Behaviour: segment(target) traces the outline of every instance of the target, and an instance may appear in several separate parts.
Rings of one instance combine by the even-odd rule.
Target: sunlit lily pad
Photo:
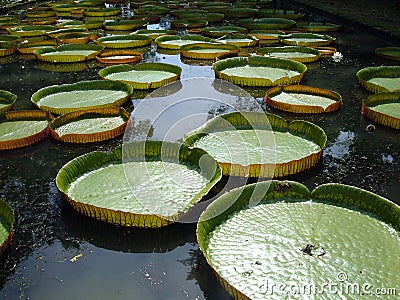
[[[194,59],[214,59],[218,57],[223,54],[231,53],[235,53],[239,52],[240,48],[239,46],[229,44],[213,43],[198,43],[186,45],[181,47],[180,51],[182,56]]]
[[[218,77],[236,84],[248,86],[269,86],[293,84],[301,81],[307,69],[307,67],[301,63],[291,60],[257,56],[230,58],[218,61],[213,66],[215,72]]]
[[[62,167],[57,176],[56,183],[74,209],[87,216],[118,225],[144,227],[158,227],[165,226],[175,221],[206,194],[221,177],[221,171],[216,162],[207,153],[199,149],[191,149],[182,144],[157,141],[139,141],[124,144],[110,152],[92,152],[74,159]]]
[[[246,28],[250,30],[270,30],[287,29],[293,27],[296,23],[295,21],[283,19],[284,18],[261,18],[257,19],[248,19],[240,20],[238,25]]]
[[[205,150],[219,162],[224,175],[250,177],[265,177],[269,178],[286,176],[297,173],[312,167],[320,160],[327,137],[321,128],[309,122],[297,120],[290,123],[275,115],[260,113],[236,112],[218,116],[211,120],[201,127],[185,135],[184,141],[191,146],[197,147]]]
[[[114,50],[100,53],[96,58],[97,61],[104,64],[120,64],[137,62],[142,60],[143,56],[141,52],[131,50],[127,49],[123,49],[121,50]]]
[[[309,32],[328,32],[337,31],[339,30],[341,26],[337,24],[330,23],[316,22],[299,22],[296,24],[296,28],[304,29],[305,30]]]
[[[5,112],[11,110],[13,106],[17,99],[17,95],[14,94],[8,91],[2,90],[0,90],[0,114]]]
[[[65,63],[78,62],[93,59],[104,49],[104,46],[87,44],[66,44],[60,46],[55,49],[51,47],[38,49],[33,52],[38,60],[49,62]]]
[[[276,30],[251,30],[249,33],[249,34],[254,36],[260,40],[279,40],[279,36],[285,34],[285,32],[284,31]]]
[[[110,20],[106,20],[103,24],[105,29],[108,30],[120,30],[124,31],[129,30],[135,30],[141,28],[146,24],[147,24],[147,21],[143,20],[122,20],[118,21]]]
[[[380,57],[390,60],[400,61],[400,47],[385,47],[383,48],[379,48],[375,49],[375,54]]]
[[[62,44],[86,44],[89,42],[90,38],[90,34],[88,33],[66,33],[68,34],[59,35],[57,38],[58,41]]]
[[[4,42],[15,45],[19,43],[21,41],[21,37],[20,37],[16,35],[5,34],[1,34],[0,37],[0,42]]]
[[[33,54],[35,50],[42,48],[51,47],[56,48],[57,44],[57,41],[53,39],[45,39],[45,40],[29,42],[22,43],[17,47],[17,51],[22,54]]]
[[[280,37],[281,42],[286,45],[299,46],[307,46],[305,47],[314,46],[327,46],[331,44],[335,41],[335,38],[331,37],[332,36],[318,34],[308,33],[294,33],[290,34],[281,36]]]
[[[122,105],[125,101],[129,100],[133,90],[131,86],[117,81],[111,81],[96,80],[92,81],[83,81],[71,84],[56,85],[45,87],[32,94],[31,101],[42,110],[49,111],[58,114],[62,114],[80,110],[105,107],[113,107]]]
[[[103,46],[107,48],[130,48],[141,47],[149,45],[152,41],[151,38],[145,35],[131,34],[129,35],[114,35],[110,36],[102,37],[96,40],[96,43]]]
[[[107,8],[89,8],[84,10],[83,13],[84,16],[95,17],[103,17],[120,15],[122,11],[122,9],[120,8],[114,7],[111,7]]]
[[[400,129],[400,92],[393,92],[391,93],[379,93],[372,95],[367,99],[363,101],[362,108],[362,114],[377,123],[397,129]]]
[[[342,104],[342,98],[338,93],[324,89],[301,85],[287,85],[289,86],[275,87],[269,90],[266,95],[265,100],[268,105],[281,110],[296,113],[319,113],[330,112],[341,108]]]
[[[134,66],[126,64],[107,67],[99,71],[99,75],[104,79],[121,81],[121,82],[132,85],[136,89],[151,89],[160,87],[164,85],[178,80],[182,71],[180,67],[174,65],[162,63],[142,63]]]
[[[389,92],[400,91],[400,66],[381,66],[379,67],[369,67],[359,70],[356,75],[361,85],[367,90],[374,93],[383,92]]]
[[[145,6],[143,5],[136,9],[134,9],[135,14],[142,15],[163,15],[168,13],[170,11],[165,7],[157,5],[149,5]]]
[[[49,31],[53,30],[57,27],[49,25],[27,25],[25,26],[15,27],[11,28],[7,28],[7,31],[12,35],[17,35],[21,37],[31,37],[42,36],[46,35],[46,32]]]
[[[84,22],[79,20],[70,20],[72,21],[68,21],[60,22],[61,23],[57,24],[57,28],[61,29],[70,28],[86,28]]]
[[[6,56],[14,54],[17,50],[15,45],[5,42],[0,42],[0,57],[2,56]]]
[[[297,20],[303,18],[305,14],[303,13],[296,12],[292,10],[272,9],[259,9],[258,12],[258,16],[264,18],[280,18],[292,20]]]
[[[176,34],[176,30],[158,29],[139,29],[141,30],[137,30],[134,34],[139,34],[148,36],[152,39],[155,40],[157,37],[165,35],[174,35]]]
[[[174,28],[201,28],[207,26],[208,22],[208,21],[204,19],[202,20],[195,20],[191,19],[187,20],[182,19],[178,19],[176,20],[172,20],[171,22],[171,26]]]
[[[397,274],[400,267],[398,258],[400,254],[400,207],[389,200],[367,191],[355,187],[339,184],[326,184],[316,187],[311,193],[305,185],[291,181],[269,181],[249,185],[229,191],[210,204],[200,217],[197,229],[197,237],[199,246],[208,263],[215,272],[219,281],[235,299],[284,299],[292,291],[305,291],[293,295],[292,299],[304,299],[304,292],[311,296],[318,292],[318,299],[337,299],[337,286],[355,286],[362,282],[368,282],[368,286],[399,286],[400,278]],[[357,289],[347,289],[346,299],[359,299],[359,293],[351,292]]]
[[[123,134],[127,123],[130,117],[129,113],[122,108],[112,107],[77,111],[62,115],[52,121],[50,125],[50,133],[52,137],[63,142],[76,143],[83,143],[103,141],[114,138]]]
[[[72,33],[82,33],[86,32],[86,29],[84,28],[63,28],[61,29],[57,29],[49,31],[47,31],[47,36],[51,38],[56,38],[61,35]]]
[[[257,54],[262,55],[267,57],[271,57],[291,59],[299,62],[306,63],[312,62],[318,60],[320,56],[320,52],[318,50],[307,47],[291,46],[287,46],[283,47],[271,47],[261,48],[257,50]]]
[[[10,243],[13,236],[15,219],[13,210],[4,200],[0,199],[0,256],[2,255]]]
[[[244,33],[248,30],[247,29],[243,27],[233,26],[223,26],[219,27],[207,27],[202,29],[202,34],[205,36],[216,38],[221,37],[228,34]]]
[[[319,46],[312,46],[311,48],[318,50],[320,52],[321,56],[332,56],[336,51],[337,53],[337,49],[333,47]]]
[[[157,46],[161,48],[178,50],[182,47],[181,46],[195,43],[204,42],[211,42],[211,38],[195,35],[185,35],[181,36],[171,35],[164,35],[166,36],[161,36],[155,39]]]
[[[48,112],[40,111],[10,111],[0,115],[0,150],[13,149],[27,146],[37,142],[45,138],[48,134],[48,125],[53,117]]]
[[[217,42],[224,43],[241,47],[249,47],[256,46],[258,43],[258,39],[255,37],[251,35],[243,34],[228,34],[221,37],[216,40]]]

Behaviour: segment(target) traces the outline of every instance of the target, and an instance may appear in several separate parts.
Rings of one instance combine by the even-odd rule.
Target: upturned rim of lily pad
[[[362,114],[369,119],[379,124],[386,126],[391,127],[395,129],[400,130],[400,118],[386,113],[379,112],[373,109],[373,107],[378,105],[395,103],[398,104],[399,110],[400,112],[400,91],[398,92],[388,92],[378,93],[370,96],[362,102]]]
[[[96,56],[96,60],[101,63],[106,64],[121,64],[138,62],[142,60],[143,59],[143,55],[141,52],[129,49],[116,49],[118,50],[106,51],[108,52],[103,51],[103,52]],[[120,56],[120,58],[117,57]]]
[[[375,53],[376,55],[385,59],[397,61],[400,61],[400,47],[380,47],[382,48],[377,48],[375,49]],[[394,52],[396,53],[393,53]]]
[[[105,47],[106,48],[114,48],[112,49],[121,48],[134,48],[146,46],[151,44],[152,39],[148,36],[147,35],[133,34],[129,34],[125,35],[115,35],[103,37],[98,38],[96,41],[97,44]]]
[[[284,44],[286,45],[295,46],[327,46],[332,44],[332,43],[337,39],[328,35],[324,35],[315,33],[291,33],[291,34],[279,36],[280,41]],[[306,39],[315,39],[315,41],[291,41],[288,39],[293,39],[291,38]]]
[[[324,22],[297,22],[296,24],[296,28],[304,29],[305,30],[309,32],[333,32],[338,31],[341,27],[341,25],[332,23]]]
[[[292,28],[296,23],[295,21],[281,18],[256,18],[252,19],[246,19],[240,20],[238,24],[243,27],[247,28],[249,30],[269,30],[273,29],[275,30]]]
[[[3,107],[0,107],[0,114],[4,113],[12,109],[12,108],[18,97],[18,96],[8,91],[4,90],[0,90],[0,104],[3,104]]]
[[[177,44],[165,43],[171,41],[176,41],[185,40],[194,41],[194,43],[203,42],[211,42],[212,40],[211,38],[197,35],[188,34],[188,35],[179,36],[177,35],[166,35],[160,36],[155,39],[155,41],[158,47],[167,49],[176,50],[180,50],[181,46],[181,45]]]
[[[38,49],[33,52],[35,56],[38,60],[49,62],[61,63],[65,63],[80,62],[93,59],[100,53],[104,50],[104,46],[99,45],[85,44],[63,44],[63,45],[56,47],[58,48],[48,47]],[[90,51],[90,54],[81,54],[80,51]],[[61,52],[65,52],[68,54],[62,55],[58,55],[63,53]],[[70,54],[75,51],[77,54]]]
[[[272,53],[292,53],[290,52],[299,53],[303,53],[313,55],[311,56],[303,57],[299,56],[287,57],[285,58],[290,59],[303,63],[307,63],[315,61],[319,59],[321,55],[319,51],[316,49],[311,48],[307,47],[293,46],[284,46],[282,47],[266,47],[257,49],[257,54],[267,56]],[[273,55],[270,56],[273,57]]]
[[[369,82],[372,78],[399,78],[400,81],[400,66],[380,66],[376,67],[367,67],[360,70],[356,73],[356,77],[357,77],[362,87],[369,91],[373,93],[387,92],[391,92],[387,88],[380,85]],[[398,89],[394,92],[399,91]]]
[[[215,43],[196,43],[182,46],[180,50],[181,55],[188,58],[197,59],[213,60],[223,54],[231,53],[235,53],[239,52],[240,48],[239,46],[231,44]],[[222,51],[208,53],[202,52],[196,52],[193,50],[200,50],[202,49],[217,49]]]
[[[14,212],[11,206],[6,202],[2,199],[0,199],[0,220],[6,232],[2,242],[0,245],[0,256],[4,253],[10,244],[13,237],[14,231],[15,217]]]

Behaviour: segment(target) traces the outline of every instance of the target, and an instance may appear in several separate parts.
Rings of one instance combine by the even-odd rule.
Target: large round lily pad
[[[176,143],[156,141],[136,141],[138,142],[125,143],[122,147],[118,147],[111,152],[101,152],[97,151],[86,154],[71,161],[62,167],[57,176],[56,181],[58,187],[66,197],[67,201],[78,211],[87,216],[115,224],[126,226],[149,227],[159,227],[167,225],[175,221],[206,194],[221,177],[221,171],[214,159],[201,149],[191,149],[184,145]]]
[[[210,120],[203,126],[187,134],[184,139],[187,144],[203,149],[212,155],[220,164],[224,175],[250,177],[280,177],[290,175],[312,167],[320,160],[327,139],[323,129],[309,122],[298,120],[289,123],[280,117],[270,114],[247,112],[236,112],[218,116]]]
[[[221,37],[228,34],[244,33],[248,30],[247,29],[243,27],[233,26],[223,26],[219,27],[207,27],[202,29],[202,34],[205,36],[212,37],[214,38]]]
[[[141,47],[149,45],[152,41],[151,38],[145,35],[132,34],[130,35],[116,35],[98,38],[96,41],[97,44],[103,46],[107,48],[128,48]]]
[[[393,92],[391,93],[379,93],[372,95],[367,99],[363,101],[362,108],[362,114],[377,123],[397,129],[400,129],[400,92]]]
[[[221,55],[226,54],[239,52],[240,47],[235,45],[218,43],[198,43],[186,45],[181,47],[180,51],[182,56],[194,59],[215,59]]]
[[[309,32],[328,32],[337,31],[339,30],[341,26],[337,24],[330,23],[316,22],[298,22],[300,23],[296,23],[296,28],[302,29]]]
[[[47,25],[28,25],[24,26],[20,26],[18,27],[7,28],[7,31],[12,35],[17,35],[21,37],[30,37],[45,36],[47,31],[50,31],[55,29],[56,27],[55,26]]]
[[[84,110],[93,108],[108,107],[113,107],[122,105],[125,101],[129,100],[134,89],[129,85],[116,81],[93,80],[95,81],[83,81],[72,84],[55,85],[42,88],[33,94],[31,98],[31,101],[42,110],[49,111],[58,114],[62,114],[80,110]]]
[[[301,85],[289,85],[287,86],[270,88],[266,95],[265,100],[268,105],[281,110],[296,113],[320,113],[331,112],[341,108],[342,104],[342,97],[336,92],[324,89]]]
[[[218,61],[213,66],[215,72],[218,77],[236,84],[250,86],[269,86],[293,84],[301,81],[307,68],[304,64],[292,60],[257,56],[230,58]]]
[[[158,47],[168,49],[178,50],[182,47],[181,46],[195,43],[204,42],[211,42],[211,38],[195,35],[185,35],[181,36],[171,35],[165,35],[156,38],[155,41]]]
[[[62,115],[52,121],[50,125],[50,133],[52,137],[63,142],[76,143],[83,143],[103,141],[114,138],[123,134],[127,123],[130,117],[129,113],[120,107],[113,107],[109,108],[101,108],[77,111]]]
[[[379,67],[369,67],[359,70],[356,75],[361,85],[367,90],[374,93],[385,92],[389,92],[400,91],[400,66],[381,66]]]
[[[120,15],[122,11],[122,9],[120,8],[114,7],[111,7],[107,8],[90,8],[84,9],[83,14],[84,16],[93,17],[104,17]]]
[[[174,35],[176,34],[176,30],[158,29],[140,29],[136,31],[135,30],[134,34],[137,34],[149,36],[151,39],[155,40],[157,37],[165,35]]]
[[[221,283],[235,299],[284,299],[290,295],[290,299],[304,299],[305,295],[317,295],[311,299],[337,299],[338,294],[348,299],[360,299],[361,293],[372,293],[377,286],[396,287],[400,285],[400,279],[398,275],[400,250],[400,207],[391,201],[370,192],[354,187],[338,184],[327,184],[319,186],[310,192],[306,186],[292,181],[256,183],[232,190],[219,198],[206,209],[201,216],[197,228],[197,237],[200,249]]]
[[[331,44],[335,41],[335,38],[331,37],[331,36],[313,33],[294,33],[290,34],[281,36],[280,37],[281,42],[286,45],[297,46],[303,46],[307,47],[312,46],[327,46]]]
[[[216,40],[217,42],[224,43],[241,47],[252,47],[258,45],[258,39],[255,37],[251,35],[243,34],[228,34],[221,37]]]
[[[307,63],[312,62],[318,60],[321,55],[319,51],[315,49],[307,47],[291,46],[286,46],[284,47],[271,47],[261,48],[257,50],[257,54],[262,55],[269,57],[273,57],[290,59],[295,60],[302,63]]]
[[[121,20],[117,21],[113,20],[106,20],[103,24],[104,28],[107,30],[114,30],[129,31],[135,30],[141,28],[148,23],[147,22],[146,20],[142,20],[138,19],[140,20]]]
[[[281,18],[291,20],[297,20],[303,18],[305,14],[303,13],[296,12],[292,10],[272,9],[259,9],[258,14],[259,17],[266,18]]]
[[[284,18],[261,18],[257,19],[248,19],[240,20],[238,25],[246,28],[250,30],[257,30],[288,29],[294,26],[296,23],[295,21],[283,19]]]
[[[384,48],[379,48],[375,49],[375,54],[380,57],[390,60],[400,61],[400,47],[382,47]]]
[[[180,67],[174,65],[162,63],[142,63],[134,66],[125,64],[107,67],[99,71],[99,74],[103,79],[120,81],[124,83],[132,85],[136,89],[148,89],[157,88],[174,81],[178,80],[182,71]]]
[[[100,53],[97,57],[96,55],[96,60],[104,64],[115,64],[132,63],[140,61],[144,58],[141,52],[136,51],[128,49],[116,49],[118,50],[114,50]]]
[[[15,53],[17,49],[16,48],[13,44],[5,42],[0,42],[0,57],[5,56],[11,55]]]
[[[11,241],[13,235],[15,218],[13,210],[4,200],[0,199],[0,256],[2,255]]]
[[[0,115],[0,150],[4,150],[18,148],[27,146],[37,142],[45,138],[48,134],[48,124],[53,118],[48,112],[40,111],[10,111]]]
[[[257,16],[258,9],[242,7],[234,7],[230,8],[225,8],[223,12],[226,18],[249,18]]]
[[[104,46],[87,44],[65,44],[55,48],[49,47],[45,48],[41,48],[34,51],[33,52],[37,59],[43,61],[49,62],[64,63],[79,62],[87,60],[94,59],[104,48]]]
[[[17,99],[17,95],[14,94],[8,91],[2,90],[0,90],[0,114],[5,112],[11,110],[13,106]]]

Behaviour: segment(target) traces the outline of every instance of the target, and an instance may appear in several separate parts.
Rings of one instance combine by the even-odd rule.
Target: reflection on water
[[[329,155],[333,157],[335,159],[344,159],[351,153],[350,150],[351,145],[354,143],[355,136],[355,132],[346,132],[340,131],[339,135],[338,136],[334,142],[333,145],[326,147],[324,151],[325,155]]]

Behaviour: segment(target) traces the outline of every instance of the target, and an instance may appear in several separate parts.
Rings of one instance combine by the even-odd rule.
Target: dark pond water
[[[199,251],[196,241],[195,224],[175,224],[163,229],[149,230],[116,227],[84,217],[72,210],[63,200],[55,185],[55,177],[60,167],[73,158],[93,150],[109,150],[122,142],[122,138],[88,145],[71,145],[55,142],[49,138],[29,147],[0,153],[0,197],[12,205],[16,215],[15,236],[10,248],[0,260],[0,297],[6,299],[221,299],[231,298],[218,283]],[[343,28],[341,32],[333,34],[338,38],[334,46],[343,54],[343,60],[336,62],[331,58],[323,58],[317,63],[310,64],[302,84],[335,90],[343,96],[343,106],[340,111],[320,116],[294,115],[267,108],[268,112],[276,113],[289,120],[301,118],[316,123],[325,130],[328,140],[322,161],[315,168],[290,177],[312,188],[322,183],[338,182],[363,188],[388,198],[400,204],[400,138],[399,131],[377,125],[375,131],[369,132],[365,128],[371,122],[361,116],[361,101],[370,94],[359,86],[355,74],[361,68],[378,65],[395,65],[395,63],[377,58],[373,55],[374,48],[393,45],[390,40],[351,28]],[[63,83],[70,83],[82,80],[99,79],[98,72],[103,66],[93,61],[75,66],[78,70],[71,72],[52,72],[52,65],[40,63],[23,56],[14,56],[0,59],[0,88],[11,91],[19,96],[14,110],[33,109],[30,99],[31,95],[41,87]],[[157,61],[173,63],[183,67],[182,80],[199,77],[214,78],[210,62],[181,59],[178,54],[159,51],[154,47],[143,49],[146,61]],[[138,105],[147,93],[135,92],[133,101],[125,106],[130,110]],[[247,90],[261,102],[266,90]]]

